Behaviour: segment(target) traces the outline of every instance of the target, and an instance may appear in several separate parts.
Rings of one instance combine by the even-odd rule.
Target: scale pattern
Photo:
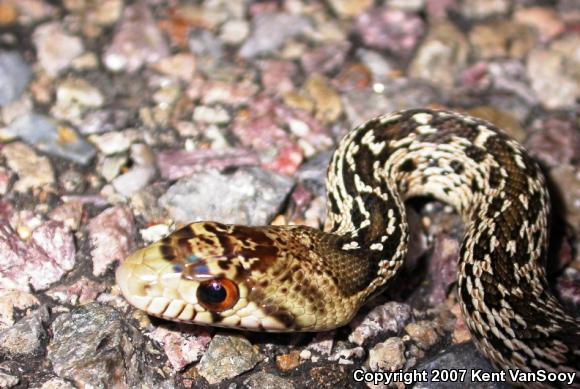
[[[382,291],[397,272],[406,257],[408,230],[403,202],[412,196],[429,196],[453,206],[465,221],[465,232],[458,264],[458,291],[462,312],[473,339],[481,352],[499,367],[525,370],[576,371],[576,385],[580,379],[580,322],[566,312],[550,292],[546,281],[544,263],[547,253],[549,200],[541,170],[520,145],[488,122],[449,111],[418,109],[393,113],[375,118],[352,130],[343,138],[333,156],[327,175],[328,211],[324,232],[304,226],[245,227],[208,222],[193,223],[129,257],[117,271],[118,284],[129,302],[151,314],[171,320],[261,331],[321,331],[344,325],[371,296]],[[199,290],[208,279],[226,279],[231,281],[236,292],[234,301],[224,309],[214,309],[200,300]]]

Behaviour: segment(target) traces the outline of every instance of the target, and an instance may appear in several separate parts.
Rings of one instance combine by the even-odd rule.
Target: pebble
[[[54,172],[49,159],[43,156],[39,156],[32,148],[21,142],[15,142],[3,146],[0,152],[6,159],[7,166],[19,177],[13,186],[13,190],[17,192],[25,193],[32,189],[39,189],[51,187],[55,181]]]
[[[333,10],[342,18],[349,18],[354,17],[371,7],[373,3],[372,0],[330,0],[329,2]]]
[[[469,33],[469,40],[472,45],[472,50],[476,57],[480,59],[506,58],[524,59],[530,50],[536,46],[536,35],[532,28],[525,25],[514,23],[510,21],[495,21],[489,23],[476,25]]]
[[[572,35],[571,36],[555,41],[547,49],[539,48],[535,49],[530,53],[527,64],[528,75],[533,89],[543,105],[548,109],[559,109],[570,108],[576,105],[577,101],[580,97],[580,73],[576,70],[580,68],[580,48],[580,37]]]
[[[283,13],[262,13],[254,17],[253,24],[252,33],[239,50],[239,55],[244,58],[251,58],[263,54],[269,53],[282,47],[285,42],[296,36],[308,32],[312,27],[310,21],[306,18],[302,16]]]
[[[78,201],[71,201],[60,205],[55,207],[47,216],[52,220],[63,223],[65,227],[69,228],[72,231],[78,231],[80,227],[81,221],[83,217],[83,204]]]
[[[66,381],[59,378],[53,378],[43,383],[40,387],[40,389],[75,389],[75,387],[71,384]]]
[[[91,252],[93,263],[93,275],[99,276],[105,273],[110,265],[115,262],[124,260],[135,249],[135,244],[134,239],[136,235],[136,230],[132,213],[128,207],[124,205],[119,205],[105,210],[91,220],[88,225],[89,239],[92,247]]]
[[[404,367],[406,361],[405,354],[405,346],[402,339],[395,337],[391,337],[385,341],[374,346],[369,352],[369,367],[374,371],[380,370],[381,371],[396,371]]]
[[[464,17],[473,20],[482,19],[494,16],[498,16],[508,14],[510,7],[510,0],[489,0],[485,1],[471,0],[462,0],[460,10]]]
[[[212,340],[207,351],[202,358],[198,365],[199,374],[205,378],[211,385],[219,383],[226,379],[232,378],[252,369],[264,358],[252,345],[248,340],[240,336],[229,336],[217,334]]]
[[[248,22],[244,20],[227,20],[221,27],[220,38],[223,42],[227,44],[236,45],[240,44],[246,40],[249,35],[250,31],[250,26]]]
[[[233,175],[220,174],[217,170],[209,169],[181,179],[169,188],[167,192],[160,198],[160,202],[169,212],[174,220],[179,223],[188,223],[200,220],[216,220],[224,223],[258,225],[265,225],[278,211],[293,184],[293,180],[285,177],[256,168],[240,168]],[[216,202],[216,197],[221,200]]]
[[[231,119],[230,115],[223,107],[219,107],[196,106],[194,110],[193,119],[194,121],[207,124],[224,124],[228,123]]]
[[[573,227],[577,234],[580,233],[580,170],[577,166],[571,165],[561,165],[550,170],[549,176],[553,181],[555,185],[559,190],[560,198],[565,208],[565,212],[564,216],[567,222]]]
[[[302,66],[306,73],[318,73],[329,74],[342,68],[352,44],[345,42],[335,42],[308,51],[301,56],[300,60]]]
[[[172,56],[162,59],[158,62],[153,64],[152,68],[163,74],[177,78],[187,82],[193,78],[196,68],[196,57],[188,53],[179,53]]]
[[[439,336],[436,330],[436,326],[432,322],[426,321],[419,321],[414,323],[410,323],[405,326],[405,332],[410,335],[411,339],[423,350],[428,350],[432,346],[436,344],[439,340]]]
[[[74,59],[80,56],[84,51],[84,46],[82,40],[78,37],[69,34],[65,32],[61,24],[57,22],[50,22],[38,26],[34,31],[32,39],[36,49],[39,62],[48,75],[54,77],[69,67]]]
[[[466,66],[469,47],[467,40],[460,30],[450,23],[444,22],[439,22],[431,26],[431,27],[426,37],[418,49],[411,63],[408,71],[410,77],[427,80],[434,85],[445,90],[454,87],[456,75],[460,73]]]
[[[261,82],[266,92],[274,94],[284,94],[290,92],[295,88],[293,79],[296,77],[297,71],[297,67],[293,62],[277,60],[265,60],[260,63],[261,75]]]
[[[43,351],[42,348],[43,342],[48,336],[43,326],[47,322],[49,314],[47,308],[44,306],[21,319],[11,327],[0,331],[0,354],[6,357],[20,357],[24,356],[31,357],[36,357],[41,355]]]
[[[3,85],[0,89],[0,106],[4,107],[10,103],[20,98],[31,78],[31,70],[29,65],[24,60],[18,52],[0,52],[0,85]]]
[[[11,388],[19,384],[20,380],[17,376],[0,372],[0,387],[3,388]]]
[[[295,387],[291,381],[263,371],[261,371],[256,373],[252,374],[243,382],[245,387],[249,389],[294,389]]]
[[[180,371],[190,364],[199,360],[211,341],[210,335],[206,328],[186,326],[177,330],[172,330],[162,327],[157,327],[149,336],[161,344],[170,363],[175,371]]]
[[[515,9],[513,18],[515,22],[530,26],[540,33],[540,37],[542,41],[548,41],[562,34],[565,30],[565,25],[560,16],[555,10],[543,7],[529,7],[525,8]]]
[[[31,293],[10,289],[2,289],[0,292],[0,330],[10,327],[15,324],[15,313],[30,313],[31,309],[38,307],[40,303],[38,299]]]
[[[420,39],[424,35],[425,25],[421,18],[415,12],[407,12],[389,7],[381,7],[383,8],[372,9],[364,13],[358,17],[355,26],[355,30],[365,44],[372,49],[383,50],[388,50],[391,55],[398,57],[407,58],[414,50]]]
[[[26,292],[30,291],[30,285],[35,290],[45,290],[53,283],[61,279],[63,275],[72,269],[75,263],[76,248],[72,234],[59,222],[49,221],[34,229],[27,242],[23,242],[13,229],[5,221],[0,224],[0,255],[3,259],[3,267],[0,271],[0,286],[9,289],[14,289]]]
[[[532,133],[525,144],[528,150],[533,156],[544,164],[550,167],[556,167],[561,165],[572,164],[580,153],[580,132],[578,131],[577,122],[574,117],[567,117],[560,115],[552,115],[534,120],[530,125]]]
[[[115,177],[112,181],[112,185],[117,192],[126,197],[130,197],[130,196],[146,187],[154,178],[156,174],[156,170],[155,167],[149,166],[137,165],[132,167],[126,172],[119,176]]]
[[[396,334],[400,332],[408,321],[411,320],[412,314],[411,307],[405,304],[394,302],[389,302],[375,308],[361,320],[356,318],[350,325],[353,330],[348,340],[358,345],[362,345],[372,338],[385,334]]]
[[[93,143],[104,155],[111,155],[123,152],[128,150],[133,142],[138,139],[138,134],[135,130],[130,129],[120,132],[110,132],[102,134],[96,134],[89,136],[89,141]]]
[[[295,350],[289,353],[276,356],[276,366],[282,371],[287,372],[291,370],[295,369],[300,365],[301,361],[300,352]]]
[[[139,330],[126,321],[125,315],[110,307],[95,303],[89,303],[57,317],[51,325],[52,336],[48,348],[48,358],[55,373],[61,378],[69,380],[79,386],[88,387],[98,383],[104,387],[155,387],[164,388],[175,383],[160,369],[153,369],[145,361],[156,356],[148,354],[146,350],[154,350],[154,346],[143,336]]]
[[[103,62],[108,69],[115,72],[124,71],[133,73],[140,69],[143,65],[155,63],[169,55],[169,49],[163,35],[157,26],[150,9],[146,4],[139,2],[125,7],[122,18],[116,30],[111,44],[105,51],[103,58]]]
[[[42,115],[32,113],[21,117],[12,122],[6,132],[17,137],[34,146],[43,152],[69,160],[82,165],[87,165],[96,154],[94,147],[88,143],[70,127],[60,126],[52,119]]]
[[[60,285],[49,289],[46,293],[47,295],[63,304],[72,305],[72,306],[83,305],[96,300],[99,295],[107,289],[106,285],[96,282],[84,276],[73,283],[68,285]]]
[[[315,103],[315,118],[326,124],[333,122],[338,119],[342,112],[342,103],[340,97],[334,88],[331,86],[326,78],[320,75],[313,75],[306,80],[305,89]]]

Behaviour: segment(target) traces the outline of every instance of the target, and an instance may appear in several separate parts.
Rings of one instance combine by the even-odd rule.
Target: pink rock
[[[235,106],[247,103],[253,96],[257,93],[258,89],[256,85],[249,82],[242,82],[234,84],[220,81],[209,81],[202,84],[198,80],[194,85],[190,85],[190,89],[194,87],[200,90],[198,94],[201,97],[202,103],[208,105],[218,103]],[[194,90],[188,91],[188,95],[193,96],[195,95]]]
[[[294,89],[294,84],[292,80],[296,75],[297,69],[295,64],[289,61],[273,60],[267,60],[260,63],[261,73],[261,81],[265,91],[268,93],[277,94],[282,94]]]
[[[151,338],[161,343],[170,363],[176,371],[179,371],[191,363],[199,360],[206,349],[211,340],[211,336],[207,330],[202,328],[188,326],[187,329],[176,331],[170,330],[163,327],[157,327],[150,335]]]
[[[347,42],[340,42],[332,44],[325,45],[306,52],[301,58],[301,63],[306,73],[312,73],[316,72],[321,73],[326,73],[341,68],[345,60],[351,45]]]
[[[64,304],[77,305],[81,305],[95,301],[99,294],[103,292],[108,288],[105,285],[95,282],[83,276],[71,285],[61,285],[50,289],[46,294]]]
[[[282,147],[273,161],[266,163],[262,165],[263,168],[287,176],[293,176],[302,162],[304,157],[302,149],[296,145],[290,144]]]
[[[89,231],[89,237],[92,248],[91,253],[93,261],[93,275],[99,276],[105,273],[109,265],[117,261],[121,261],[129,255],[133,250],[135,246],[134,237],[136,233],[136,229],[133,216],[129,208],[123,205],[112,207],[107,209],[91,220],[88,227]]]
[[[385,7],[371,10],[360,15],[357,19],[355,27],[355,31],[360,35],[364,43],[369,46],[378,49],[385,49],[390,51],[393,55],[405,57],[411,54],[424,32],[424,23],[419,16],[415,14]]]
[[[144,3],[136,3],[125,8],[122,20],[110,46],[106,51],[103,57],[103,61],[108,68],[113,71],[119,71],[124,70],[130,72],[135,72],[145,64],[154,63],[168,56],[169,50],[166,42],[161,32],[157,26],[150,10]]]
[[[64,203],[57,207],[52,211],[50,212],[49,217],[52,220],[61,222],[73,231],[78,231],[83,215],[83,204],[79,201],[69,201],[71,202]]]
[[[61,222],[49,221],[34,230],[28,242],[23,242],[5,220],[0,222],[0,256],[2,260],[0,264],[0,288],[13,289],[24,291],[30,291],[30,285],[35,290],[43,290],[47,288],[53,283],[59,280],[63,275],[74,267],[76,250],[73,236]]]
[[[537,120],[532,123],[532,131],[534,131],[526,143],[526,145],[531,154],[549,166],[553,166],[569,164],[580,155],[580,133],[574,119],[562,117],[553,116],[541,120]]]
[[[257,154],[247,149],[232,149],[224,152],[206,149],[190,150],[170,150],[161,152],[157,156],[157,162],[160,172],[162,178],[168,180],[176,180],[183,177],[188,176],[195,172],[212,167],[221,170],[231,167],[250,166],[254,166],[259,164],[259,160]]]

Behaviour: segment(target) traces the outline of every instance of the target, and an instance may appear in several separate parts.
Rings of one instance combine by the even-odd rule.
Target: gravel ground
[[[359,0],[199,1],[171,0],[1,0],[0,15],[0,388],[218,388],[387,387],[354,382],[355,369],[394,371],[400,369],[493,369],[474,349],[460,315],[453,284],[462,228],[457,216],[440,203],[420,201],[408,205],[413,234],[409,259],[403,274],[391,288],[365,306],[350,325],[329,333],[286,335],[243,333],[172,323],[148,317],[125,303],[114,283],[114,268],[133,250],[154,241],[187,222],[204,219],[243,224],[298,223],[321,227],[325,216],[324,174],[330,153],[346,130],[375,115],[410,107],[446,107],[489,119],[524,144],[548,175],[555,212],[549,262],[550,282],[566,305],[580,311],[580,7],[577,0]],[[480,387],[506,387],[503,383],[479,383]],[[436,387],[437,383],[422,383],[419,387]]]

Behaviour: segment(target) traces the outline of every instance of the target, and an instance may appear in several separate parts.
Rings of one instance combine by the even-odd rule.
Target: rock
[[[476,0],[462,0],[460,10],[464,17],[471,19],[482,19],[493,16],[498,16],[508,14],[510,7],[510,0],[489,0],[484,2]]]
[[[187,82],[192,79],[196,69],[196,61],[194,56],[188,53],[178,53],[176,55],[162,59],[158,62],[152,65],[152,68],[163,74],[177,78]]]
[[[96,134],[89,136],[89,139],[103,154],[108,155],[116,154],[128,150],[133,142],[137,139],[138,134],[133,129],[126,129],[128,130],[117,132],[110,132],[102,134]]]
[[[43,383],[40,389],[75,389],[75,387],[66,381],[59,378],[53,378]]]
[[[362,345],[368,340],[383,334],[395,334],[399,333],[411,318],[412,314],[411,307],[405,304],[394,302],[389,302],[375,308],[363,319],[355,319],[350,325],[354,329],[348,340],[358,345]]]
[[[248,36],[250,32],[250,27],[249,23],[245,20],[227,20],[221,27],[220,39],[227,44],[236,45],[240,44],[245,41]]]
[[[9,328],[0,331],[0,354],[6,357],[36,357],[42,355],[42,343],[48,337],[43,325],[47,322],[49,314],[47,308],[44,306],[19,320],[16,324]]]
[[[358,15],[366,10],[374,3],[370,0],[330,0],[329,2],[333,10],[342,18],[349,18],[354,17]]]
[[[352,376],[343,365],[329,365],[328,366],[314,367],[308,371],[308,381],[305,380],[306,387],[337,388],[349,387]]]
[[[243,382],[245,387],[249,389],[294,389],[295,387],[290,381],[272,374],[267,373],[263,371],[261,371],[251,375]]]
[[[95,150],[93,146],[88,143],[71,128],[63,126],[59,126],[47,117],[32,113],[27,115],[23,116],[11,123],[8,129],[8,133],[20,138],[26,142],[49,154],[64,158],[83,165],[88,164],[95,155]]]
[[[104,284],[100,284],[83,276],[80,279],[69,285],[59,285],[48,290],[46,294],[60,303],[74,306],[87,304],[87,303],[95,301],[100,294],[104,292],[107,288]]]
[[[427,321],[419,321],[415,323],[410,323],[405,326],[405,331],[418,346],[423,350],[427,350],[438,342],[439,336],[436,330],[436,326],[434,323]]]
[[[490,364],[476,349],[472,343],[466,343],[452,346],[443,352],[428,360],[414,367],[415,371],[428,371],[429,382],[419,382],[414,385],[414,388],[427,389],[445,389],[449,388],[458,389],[466,387],[484,389],[507,389],[512,387],[506,383],[474,382],[471,379],[471,372],[480,369],[484,372],[494,372],[496,371]],[[433,378],[433,371],[437,370],[442,371],[442,370],[453,371],[453,370],[464,369],[466,373],[463,381],[453,382],[446,381],[444,382],[430,382]]]
[[[15,322],[15,312],[30,312],[32,308],[37,307],[40,303],[38,299],[33,294],[16,290],[4,289],[0,291],[0,329],[4,329],[12,326]]]
[[[136,234],[136,230],[133,217],[130,210],[127,206],[122,205],[109,208],[102,212],[90,221],[88,227],[89,237],[92,246],[91,253],[93,261],[93,275],[98,276],[104,274],[111,263],[125,259],[132,252],[135,247],[135,243],[134,238]]]
[[[54,221],[61,222],[68,228],[73,231],[78,231],[83,215],[83,205],[78,201],[72,201],[60,205],[54,208],[49,214],[49,218]]]
[[[39,189],[52,186],[55,181],[53,169],[49,159],[43,156],[36,154],[33,149],[23,143],[15,142],[4,146],[0,151],[6,160],[6,164],[13,172],[17,174],[19,178],[15,183],[13,187],[14,191],[23,193],[27,192],[31,189]]]
[[[449,89],[454,86],[456,75],[460,73],[466,65],[469,47],[466,38],[456,27],[449,23],[443,22],[439,22],[431,26],[431,27],[426,37],[418,49],[410,65],[408,72],[410,77],[424,79],[436,86],[445,89]]]
[[[380,370],[381,371],[396,371],[404,367],[406,361],[405,354],[405,346],[401,338],[391,337],[386,340],[385,342],[379,343],[372,348],[369,352],[369,367],[374,371]]]
[[[483,59],[500,58],[507,58],[523,59],[536,44],[536,35],[531,27],[503,20],[482,24],[478,24],[470,31],[469,40],[472,45],[474,54],[479,58]]]
[[[174,370],[179,371],[188,365],[199,360],[210,342],[211,338],[207,328],[199,327],[184,326],[178,330],[170,330],[163,327],[158,327],[151,333],[150,337],[163,345],[165,353]]]
[[[264,357],[257,352],[248,340],[240,336],[229,336],[217,334],[212,340],[206,353],[205,353],[198,366],[199,374],[207,380],[211,385],[216,384],[226,379],[236,377],[241,374],[254,368]]]
[[[175,184],[160,198],[160,202],[169,212],[175,221],[179,223],[188,223],[200,220],[214,220],[226,223],[258,225],[264,225],[275,215],[294,182],[290,179],[255,168],[243,168],[230,175],[221,174],[215,170],[208,170],[204,172],[195,173],[188,177],[181,179]]]
[[[0,372],[0,388],[6,389],[11,388],[17,385],[20,381],[20,379],[16,376]]]
[[[127,322],[122,313],[110,307],[94,303],[90,303],[57,317],[51,326],[53,336],[48,348],[48,359],[52,364],[54,371],[59,377],[72,381],[76,386],[85,387],[97,385],[103,387],[148,387],[171,388],[176,383],[166,377],[161,369],[155,368],[145,361],[154,357],[146,354],[145,349],[154,349],[153,345],[144,338],[140,331]]]
[[[84,51],[82,40],[78,37],[68,34],[64,31],[60,22],[50,22],[38,26],[34,31],[32,38],[36,48],[38,57],[40,64],[49,76],[56,76],[62,71],[68,68],[74,59],[80,56]]]
[[[56,104],[51,108],[51,114],[59,119],[66,120],[77,125],[82,123],[82,117],[88,109],[99,107],[103,105],[104,101],[104,97],[97,87],[92,85],[87,81],[83,79],[69,77],[58,85],[56,92],[57,100]]]
[[[240,57],[250,58],[279,49],[282,45],[293,37],[304,33],[311,29],[311,24],[309,20],[302,16],[283,13],[269,13],[265,12],[256,16],[253,21],[253,31],[251,35],[241,47],[239,53]]]
[[[136,165],[131,168],[125,173],[113,179],[112,184],[116,191],[124,196],[128,197],[146,187],[153,179],[155,177],[156,171],[155,167],[150,166]]]
[[[300,352],[295,350],[289,353],[276,356],[276,366],[282,371],[286,372],[292,370],[296,368],[300,365]]]
[[[543,105],[548,109],[557,109],[572,108],[580,97],[580,62],[580,37],[571,35],[555,42],[553,42],[548,49],[538,48],[532,51],[529,56],[527,66],[528,75],[533,89]]]
[[[4,107],[8,104],[18,99],[24,91],[31,77],[31,71],[30,67],[23,59],[19,53],[15,52],[0,52],[0,85],[3,85],[0,89],[0,106]]]
[[[230,115],[224,108],[220,107],[196,106],[194,110],[193,119],[194,121],[206,124],[224,124],[228,123],[231,119]]]
[[[578,129],[577,117],[572,116],[568,117],[552,115],[546,118],[541,118],[534,121],[531,126],[532,133],[526,143],[526,147],[532,155],[546,165],[552,167],[556,167],[560,165],[572,164],[574,160],[580,153],[580,133]]]
[[[103,61],[106,67],[112,71],[125,71],[132,73],[140,69],[143,65],[157,62],[169,55],[169,49],[163,35],[156,25],[155,20],[148,6],[144,3],[137,3],[125,7],[121,21],[116,31],[111,44],[106,50],[103,56]]]
[[[415,13],[387,7],[383,7],[369,10],[358,17],[355,26],[355,30],[365,44],[371,48],[381,50],[388,50],[393,56],[398,57],[406,58],[412,53],[423,34],[425,29],[425,25],[421,18]]]
[[[572,165],[561,165],[550,170],[549,176],[553,181],[563,201],[563,206],[565,210],[564,216],[566,220],[574,229],[576,233],[580,233],[580,169]]]
[[[305,89],[312,98],[315,103],[315,118],[324,123],[330,123],[338,119],[342,112],[342,105],[340,97],[334,88],[331,87],[326,78],[320,75],[314,75],[309,77],[305,84]]]
[[[283,94],[292,91],[294,88],[294,83],[293,79],[297,76],[297,67],[293,62],[276,60],[266,60],[259,63],[261,74],[261,82],[264,90],[273,94]]]
[[[520,8],[514,11],[514,21],[534,28],[534,29],[540,33],[541,40],[548,41],[564,32],[565,28],[565,24],[555,10],[545,7],[531,7],[527,8]]]
[[[52,221],[46,222],[39,227],[35,229],[27,242],[22,241],[5,220],[0,225],[0,257],[4,259],[0,265],[0,287],[28,292],[31,285],[34,290],[43,290],[47,288],[53,283],[59,280],[63,275],[74,267],[76,250],[73,235],[66,229],[62,223]]]
[[[303,68],[307,74],[314,73],[322,73],[327,74],[343,67],[346,58],[351,47],[351,44],[346,42],[337,42],[318,47],[308,51],[301,56],[300,60]]]

